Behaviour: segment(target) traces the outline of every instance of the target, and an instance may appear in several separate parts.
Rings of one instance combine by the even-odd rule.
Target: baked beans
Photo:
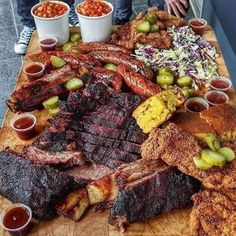
[[[86,0],[80,5],[79,5],[77,9],[78,13],[85,16],[94,17],[102,16],[108,14],[111,10],[111,9],[107,4],[102,1],[98,0]]]
[[[65,5],[54,2],[44,1],[46,2],[42,2],[33,12],[36,16],[46,18],[50,18],[62,15],[68,10],[66,6]]]

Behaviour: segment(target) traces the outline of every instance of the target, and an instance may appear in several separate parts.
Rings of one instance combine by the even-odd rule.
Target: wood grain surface
[[[118,228],[108,225],[108,217],[109,211],[99,212],[95,212],[92,207],[79,222],[74,222],[61,216],[46,222],[36,223],[30,235],[35,236],[113,236],[121,235]],[[127,228],[126,232],[122,234],[128,236],[149,236],[153,235],[158,236],[176,236],[189,235],[189,216],[191,211],[191,207],[188,208],[177,210],[167,213],[144,222],[132,224]],[[9,111],[6,114],[0,134],[0,150],[9,147],[17,151],[21,150],[24,146],[33,142],[33,140],[27,141],[22,141],[18,139],[14,131],[10,127],[10,120],[14,114]],[[220,75],[229,76],[228,72],[217,41],[215,34],[212,29],[208,27],[203,37],[215,46],[220,56],[216,59],[220,69],[218,71]],[[32,112],[37,118],[37,126],[36,128],[39,133],[45,128],[48,116],[45,110],[39,111],[37,110]],[[35,53],[40,51],[37,34],[35,31],[32,36],[30,44],[27,53]],[[15,89],[19,88],[22,84],[26,83],[27,79],[21,68],[18,77]],[[0,212],[4,209],[9,206],[10,202],[2,197],[0,195]],[[236,106],[236,96],[232,90],[228,92],[230,99],[230,104]],[[0,235],[7,235],[9,234],[0,227]],[[25,58],[22,67],[23,67],[29,63]],[[70,31],[77,31],[78,29],[74,28]]]

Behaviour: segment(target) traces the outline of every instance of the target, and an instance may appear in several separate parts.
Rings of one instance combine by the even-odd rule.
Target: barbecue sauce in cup
[[[35,62],[36,63],[32,63],[24,68],[24,70],[23,70],[25,74],[26,74],[29,81],[32,82],[37,79],[41,78],[44,74],[45,66],[43,63]]]
[[[205,28],[207,24],[207,21],[201,18],[193,18],[195,19],[191,19],[189,22],[189,24],[194,32],[199,35],[202,36],[204,32]]]
[[[205,99],[201,97],[192,97],[188,99],[187,99],[184,105],[184,106],[186,110],[187,111],[193,113],[197,113],[202,111],[210,107],[209,106],[209,105]]]
[[[33,138],[36,134],[35,130],[36,118],[35,116],[29,113],[24,113],[26,114],[15,115],[13,118],[11,122],[11,126],[16,132],[18,136],[21,140],[27,140]]]
[[[57,42],[57,38],[56,37],[50,36],[51,37],[47,37],[40,39],[39,43],[42,50],[43,51],[55,51]]]
[[[32,225],[31,223],[32,213],[31,209],[27,206],[23,204],[13,204],[12,206],[4,211],[1,216],[1,224],[4,229],[8,231],[11,235],[18,236],[26,236],[29,231]]]

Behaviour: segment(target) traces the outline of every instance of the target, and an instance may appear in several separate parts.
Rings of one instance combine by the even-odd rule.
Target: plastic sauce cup
[[[18,204],[13,204],[2,212],[0,218],[0,223],[2,227],[12,235],[17,236],[25,236],[30,231],[32,224],[31,226],[32,214],[32,210],[27,206],[26,205],[17,203]],[[15,229],[15,227],[10,227],[7,225],[5,224],[13,224],[17,225]],[[23,225],[20,224],[23,223]],[[10,223],[8,222],[11,221]]]
[[[13,130],[17,133],[18,137],[22,140],[27,140],[32,138],[36,135],[35,128],[36,122],[36,118],[33,114],[29,113],[24,113],[20,114],[16,114],[12,119],[10,124]]]
[[[39,43],[42,50],[43,51],[54,51],[56,47],[58,41],[56,37],[52,36],[46,36],[44,37],[39,39]]]
[[[23,72],[26,74],[29,81],[32,82],[35,80],[40,78],[43,77],[45,68],[45,65],[43,63],[37,62],[33,62],[27,65],[23,68]]]
[[[187,99],[184,105],[186,111],[193,113],[197,113],[209,108],[209,105],[206,100],[202,97],[192,97],[188,99]]]
[[[206,26],[207,26],[207,21],[201,18],[194,18],[190,20],[189,23],[189,24],[194,32],[197,34],[200,34],[198,35],[202,36]]]
[[[213,89],[222,91],[226,91],[232,87],[232,83],[230,79],[226,77],[221,76],[217,78],[210,81],[210,87]]]
[[[204,96],[207,102],[212,106],[218,105],[220,104],[227,103],[229,100],[229,98],[227,94],[221,91],[216,90],[212,90],[207,92],[206,92]]]
[[[80,3],[76,8],[76,12],[78,16],[80,27],[83,42],[104,42],[109,41],[112,30],[112,14],[114,10],[114,8],[112,4],[108,2],[104,1],[104,3],[108,5],[111,9],[111,11],[105,15],[96,17],[91,17],[80,14],[77,11],[78,6],[79,6],[85,2]]]

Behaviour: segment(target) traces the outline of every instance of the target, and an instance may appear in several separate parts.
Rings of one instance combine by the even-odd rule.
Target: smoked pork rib
[[[33,211],[35,217],[40,220],[46,220],[52,218],[56,213],[54,208],[57,203],[65,198],[68,194],[80,186],[74,181],[72,177],[65,174],[47,166],[33,164],[29,161],[16,154],[8,149],[0,152],[0,194],[15,203],[23,203],[29,206]]]
[[[153,173],[130,183],[123,185],[121,189],[120,189],[112,207],[109,218],[109,223],[115,225],[122,227],[130,223],[132,223],[145,220],[150,218],[175,209],[187,206],[191,203],[191,196],[199,190],[199,182],[195,179],[182,173],[175,168],[163,165],[165,166],[160,167]]]

